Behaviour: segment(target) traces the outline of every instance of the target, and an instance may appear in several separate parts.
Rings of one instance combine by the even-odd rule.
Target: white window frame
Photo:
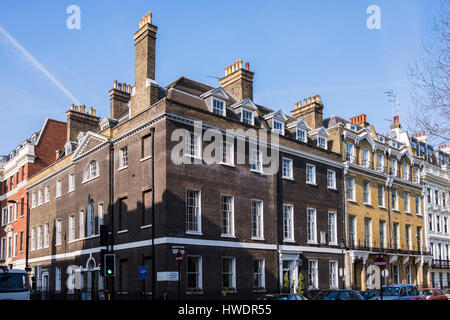
[[[316,185],[316,166],[308,163],[306,165],[306,182],[307,184]],[[308,168],[312,169],[311,170],[308,174]]]
[[[90,181],[98,177],[99,177],[99,166],[97,161],[95,160],[91,160],[85,170],[83,183]]]
[[[310,244],[316,244],[318,243],[317,234],[317,209],[313,208],[307,208],[307,243]],[[312,220],[311,218],[311,214],[313,218]]]
[[[402,174],[402,178],[406,180],[409,180],[410,178],[410,167],[407,163],[403,163],[402,170],[403,170]]]
[[[224,139],[221,150],[221,155],[220,164],[224,165],[233,166],[234,166],[234,141],[230,143],[225,140],[227,139]]]
[[[411,207],[410,202],[410,193],[405,191],[404,194],[404,212],[409,214],[411,213],[410,210]]]
[[[37,249],[42,249],[42,225],[39,225],[37,228]]]
[[[31,250],[29,251],[32,251],[36,250],[36,229],[34,226],[31,230]]]
[[[371,191],[370,182],[366,181],[364,181],[363,184],[363,200],[365,205],[371,205]],[[367,189],[366,191],[366,187],[367,185]]]
[[[372,232],[372,219],[370,218],[365,217],[364,220],[364,243],[365,247],[372,248],[372,241],[373,237]]]
[[[249,110],[243,108],[241,111],[241,122],[248,124],[254,125],[254,115],[253,111]],[[246,113],[251,116],[251,118],[249,122],[247,118],[244,117],[245,112]]]
[[[327,138],[322,136],[318,136],[317,139],[317,145],[318,147],[323,149],[327,149]]]
[[[85,225],[86,223],[85,214],[83,210],[80,210],[79,213],[79,239],[83,239],[86,235]]]
[[[273,125],[272,132],[276,133],[280,135],[284,135],[284,122],[283,122],[273,119]]]
[[[296,140],[306,143],[307,141],[307,134],[306,130],[301,129],[297,129],[296,132]]]
[[[44,203],[48,203],[50,200],[50,185],[46,185],[48,186],[45,186],[44,191]]]
[[[62,219],[56,219],[55,222],[55,245],[57,246],[62,244]]]
[[[263,201],[261,200],[253,200],[252,198],[251,203],[251,211],[252,233],[252,240],[264,240],[264,229],[263,208]],[[256,224],[256,230],[254,230],[253,225]],[[256,207],[258,212],[255,212]],[[253,232],[256,231],[256,234]],[[256,204],[256,206],[253,205]]]
[[[383,155],[379,153],[377,153],[377,171],[379,172],[383,172],[384,166],[384,155]]]
[[[8,224],[8,209],[9,208],[6,207],[2,208],[2,215],[1,226],[4,226]]]
[[[199,135],[193,132],[186,132],[185,141],[185,157],[189,157],[192,158],[201,159],[202,155],[202,139],[201,135]]]
[[[70,173],[68,179],[68,192],[73,192],[75,189],[75,173]]]
[[[329,263],[329,285],[331,290],[336,289],[338,289],[339,284],[338,279],[338,261],[334,260],[330,260]]]
[[[59,198],[62,194],[62,182],[61,180],[57,180],[56,183],[56,187],[55,198]]]
[[[226,106],[225,101],[216,98],[212,98],[211,105],[211,109],[212,113],[223,116],[225,116],[226,108]],[[220,106],[221,104],[221,107],[216,107],[215,103],[217,102]],[[216,110],[219,111],[221,112],[216,112]]]
[[[283,241],[286,242],[295,242],[294,238],[294,209],[292,205],[288,204],[283,204]]]
[[[61,268],[57,266],[55,268],[55,293],[61,293],[62,283],[61,272]]]
[[[337,212],[333,211],[329,211],[328,214],[328,239],[329,245],[338,245],[337,234]]]
[[[393,210],[398,211],[399,211],[398,200],[398,190],[396,189],[392,189],[392,202]],[[395,198],[394,196],[395,193]]]
[[[33,192],[32,195],[32,200],[31,207],[34,208],[35,208],[37,204],[36,193],[37,192]]]
[[[118,170],[124,169],[128,167],[128,146],[125,146],[119,149],[119,166]]]
[[[187,294],[191,294],[195,293],[200,294],[198,293],[203,293],[203,289],[202,268],[202,256],[194,255],[188,255],[186,258],[186,282]],[[189,274],[196,274],[197,286],[193,288],[188,287],[188,284]],[[195,259],[197,271],[195,272],[189,271],[188,268],[189,264],[187,262],[188,259]],[[199,292],[192,290],[193,289],[198,289],[202,290]]]
[[[346,192],[348,200],[349,201],[356,202],[356,199],[355,194],[356,196],[355,187],[355,178],[353,177],[347,177],[347,188]],[[351,196],[350,198],[349,196],[349,192]],[[352,181],[352,183],[349,182]],[[351,194],[350,192],[351,190]]]
[[[186,191],[186,234],[202,235],[202,231],[201,226],[202,228],[201,219],[202,215],[201,214],[201,190],[188,188]],[[196,209],[195,215],[196,219],[196,228],[194,229],[189,229],[188,226],[188,192],[194,192],[196,195],[196,207],[191,207]]]
[[[329,189],[336,190],[336,171],[328,169],[327,170],[327,188]]]
[[[421,196],[419,195],[415,195],[416,203],[415,201],[416,207],[416,215],[420,216],[422,215],[421,204],[422,200],[421,202]]]
[[[258,286],[255,286],[255,282],[254,280],[253,283],[253,291],[256,292],[261,291],[265,291],[266,287],[265,280],[265,259],[263,258],[255,258],[257,259],[253,259],[253,279],[255,280],[256,279],[258,283],[256,285]],[[257,268],[258,266],[257,272],[255,272],[255,262],[259,263],[258,264]]]
[[[232,286],[228,288],[232,288],[231,287],[235,289],[233,292],[237,291],[236,290],[236,259],[235,257],[231,257],[225,256],[227,257],[222,257],[222,280],[223,278],[224,273],[223,266],[223,260],[226,259],[231,259],[231,282]],[[222,290],[224,290],[223,283],[223,279],[222,282]]]
[[[44,225],[44,229],[43,244],[43,248],[48,248],[49,246],[49,238],[50,236],[49,231],[50,233],[49,227],[50,229],[49,223],[45,223]]]
[[[40,189],[38,191],[38,206],[41,206],[43,203],[43,191],[44,190]]]
[[[250,170],[253,172],[262,173],[263,166],[262,163],[262,152],[255,149],[256,148],[251,148],[250,151]]]
[[[293,180],[293,160],[289,158],[283,157],[282,160],[282,178],[284,179]]]
[[[221,200],[220,202],[221,206],[220,213],[221,211],[221,237],[235,237],[234,218],[234,196],[229,195],[225,194],[221,194]],[[229,203],[225,205],[229,206],[228,210],[224,210],[224,204],[225,204],[224,200],[225,198],[230,199],[230,203]],[[224,224],[224,215],[226,215],[227,225],[226,227]],[[224,230],[225,226],[227,230]]]
[[[76,222],[75,215],[73,214],[69,216],[69,242],[76,240]]]
[[[319,277],[318,272],[319,271],[318,264],[318,260],[313,259],[309,259],[311,260],[308,260],[308,274],[309,290],[319,289],[318,281]]]
[[[377,189],[378,191],[378,196],[377,194],[378,202],[378,206],[381,208],[385,208],[385,187],[382,185],[378,185]],[[380,205],[380,187],[381,189],[381,198],[382,202]]]

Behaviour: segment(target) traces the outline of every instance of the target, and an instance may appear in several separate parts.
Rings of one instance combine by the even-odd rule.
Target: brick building
[[[420,288],[427,287],[429,283],[429,271],[431,258],[426,240],[424,210],[422,198],[423,183],[420,175],[423,164],[421,159],[414,154],[409,144],[404,142],[406,133],[402,132],[398,117],[394,118],[390,133],[386,135],[378,133],[367,120],[367,115],[354,116],[350,121],[335,116],[327,120],[327,128],[330,135],[329,140],[333,142],[333,150],[342,154],[345,167],[345,198],[346,248],[346,287],[360,290],[373,289],[379,286],[379,277],[374,275],[378,268],[373,264],[376,258],[381,256],[387,261],[386,269],[388,273],[383,279],[383,285],[406,283],[416,284]]]
[[[211,299],[225,296],[232,299],[252,298],[265,292],[279,292],[284,287],[291,291],[297,287],[299,272],[303,274],[306,291],[342,287],[344,226],[343,209],[343,166],[340,155],[332,151],[322,119],[324,105],[318,95],[297,103],[290,115],[255,104],[253,97],[253,73],[248,65],[238,61],[225,69],[225,74],[216,88],[182,77],[162,88],[155,81],[156,28],[149,13],[139,22],[139,30],[134,34],[135,48],[135,85],[115,82],[110,92],[110,117],[97,117],[93,108],[87,112],[83,106],[72,106],[67,112],[66,148],[57,161],[31,178],[27,188],[31,203],[30,241],[30,261],[36,281],[36,291],[46,296],[60,297],[76,293],[78,288],[94,300],[106,288],[116,298],[139,298],[152,292],[157,297],[166,289],[171,296],[192,299]],[[100,225],[107,225],[116,258],[117,275],[113,278],[105,278],[100,275],[102,245],[100,237]],[[218,150],[212,152],[216,161],[208,164],[205,156],[210,150],[207,135],[213,133],[220,142]],[[184,248],[183,264],[177,266],[173,250],[178,245]],[[145,281],[138,278],[138,267],[147,265],[150,275]],[[168,281],[169,272],[177,271],[180,266],[180,282]],[[269,132],[267,142],[262,141],[262,128]],[[48,195],[47,202],[40,200],[43,193]],[[152,280],[156,280],[156,287],[152,289]]]
[[[4,265],[11,268],[21,269],[25,269],[26,246],[27,199],[26,190],[27,181],[29,177],[35,174],[55,161],[55,151],[64,148],[66,124],[55,120],[47,119],[44,124],[41,130],[32,134],[30,138],[25,140],[7,155],[0,157],[0,204],[1,216],[0,239],[0,265]]]

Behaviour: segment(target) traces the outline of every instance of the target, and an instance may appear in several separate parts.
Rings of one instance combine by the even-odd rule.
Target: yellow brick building
[[[368,124],[366,114],[352,118],[348,121],[337,117],[328,118],[329,140],[334,151],[342,154],[345,167],[345,245],[346,249],[345,262],[345,287],[360,290],[374,289],[381,282],[385,285],[401,283],[414,283],[420,288],[428,286],[430,257],[426,246],[422,186],[420,179],[421,159],[413,155],[409,146],[400,142],[400,125],[396,116],[389,135],[378,134],[372,125]],[[385,259],[387,273],[380,280],[379,269],[374,264],[374,260],[380,256]]]

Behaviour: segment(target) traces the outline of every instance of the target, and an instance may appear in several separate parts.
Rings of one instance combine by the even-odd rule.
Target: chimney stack
[[[113,89],[109,90],[110,102],[110,118],[117,119],[123,114],[128,111],[128,104],[131,98],[130,85],[125,83],[123,84],[118,84],[116,79],[113,83]]]
[[[239,101],[247,99],[253,100],[253,83],[254,73],[250,71],[250,66],[249,62],[245,62],[245,69],[244,69],[242,60],[237,60],[235,63],[225,68],[225,76],[219,80],[222,88],[227,92],[234,96]]]
[[[139,22],[139,30],[134,34],[135,50],[135,91],[132,98],[131,117],[133,117],[149,107],[158,101],[158,86],[155,80],[155,63],[156,41],[156,36],[158,28],[152,24],[152,13],[148,12]]]
[[[314,129],[319,128],[323,126],[323,110],[324,106],[319,95],[317,93],[315,96],[307,98],[303,100],[303,106],[301,100],[295,104],[295,109],[291,111],[291,115],[298,120],[304,119],[310,128]]]
[[[73,142],[77,141],[78,134],[81,132],[91,131],[97,128],[99,124],[100,118],[95,116],[95,110],[91,106],[88,113],[85,112],[85,105],[79,106],[75,106],[72,104],[70,108],[66,113],[67,119],[67,142]]]
[[[353,117],[354,118],[349,119],[349,121],[353,124],[359,125],[363,127],[366,127],[370,124],[367,121],[367,116],[365,114],[361,114],[361,115]]]

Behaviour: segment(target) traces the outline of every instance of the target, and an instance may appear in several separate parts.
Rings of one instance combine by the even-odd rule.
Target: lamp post
[[[23,206],[26,206],[27,210],[26,223],[26,234],[25,261],[25,269],[27,272],[31,271],[28,264],[29,256],[29,226],[30,212],[30,208],[28,204],[28,200],[26,204],[22,201],[20,204]],[[14,200],[9,200],[6,202],[13,204],[18,204],[20,203]]]

